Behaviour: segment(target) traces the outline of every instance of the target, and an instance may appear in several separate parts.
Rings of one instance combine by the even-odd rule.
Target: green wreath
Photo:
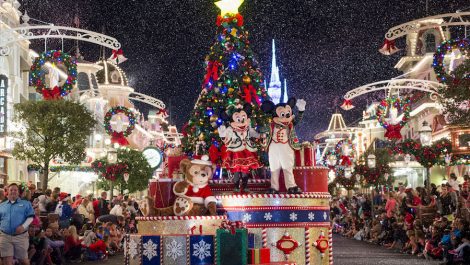
[[[444,61],[445,55],[455,49],[459,49],[462,55],[466,55],[470,50],[470,41],[467,39],[451,39],[453,40],[448,40],[442,43],[437,49],[434,55],[434,59],[432,65],[436,74],[437,79],[442,83],[454,83],[455,75],[454,73],[448,74],[445,68]],[[469,78],[468,74],[465,78],[468,79]]]
[[[127,108],[123,106],[117,106],[112,108],[111,108],[106,114],[104,118],[104,125],[106,132],[110,135],[114,136],[117,134],[121,134],[122,132],[122,136],[126,137],[131,134],[135,127],[136,117],[134,113]],[[120,113],[122,113],[128,117],[129,123],[125,131],[119,132],[113,130],[110,122],[113,116]]]
[[[77,71],[77,67],[76,60],[71,57],[68,53],[65,53],[59,50],[50,50],[40,54],[35,60],[32,65],[30,71],[30,85],[35,87],[37,93],[39,93],[43,95],[45,99],[57,98],[66,96],[70,93],[76,83]],[[44,72],[43,70],[42,72],[43,66],[48,62],[54,65],[55,64],[61,64],[65,66],[67,71],[67,78],[64,85],[51,88],[46,87]]]
[[[410,118],[410,114],[411,108],[410,99],[407,98],[403,100],[400,100],[400,98],[393,96],[395,97],[387,98],[382,100],[377,108],[377,112],[376,113],[377,119],[380,125],[386,129],[391,125],[386,121],[385,117],[384,117],[386,113],[388,108],[392,106],[397,108],[398,109],[403,111],[403,117],[399,124],[402,127],[406,125]]]

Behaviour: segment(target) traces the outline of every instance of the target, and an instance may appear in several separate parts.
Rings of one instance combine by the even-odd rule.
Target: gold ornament
[[[234,88],[232,87],[231,86],[228,90],[229,94],[232,94],[234,92]]]
[[[202,132],[199,136],[199,140],[204,141],[204,137],[205,138],[203,133]]]
[[[247,75],[244,75],[242,79],[243,81],[243,83],[248,84],[252,83],[251,82],[251,78]]]
[[[210,117],[210,122],[215,122],[216,121],[218,117],[214,115]]]

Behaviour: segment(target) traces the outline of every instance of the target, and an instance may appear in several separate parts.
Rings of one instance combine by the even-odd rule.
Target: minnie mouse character
[[[223,125],[218,128],[219,136],[223,139],[225,151],[222,158],[222,166],[232,173],[234,174],[234,182],[235,186],[234,191],[237,192],[241,191],[248,192],[247,186],[250,170],[260,168],[261,166],[256,153],[257,150],[251,138],[259,138],[260,134],[255,131],[250,125],[251,105],[248,103],[243,106],[239,105],[237,106],[231,105],[226,111],[222,111],[218,116],[225,121],[230,121],[230,125],[228,128]],[[242,182],[241,187],[240,186],[240,181]]]
[[[297,102],[295,98],[291,98],[285,103],[280,103],[276,105],[270,101],[264,101],[261,108],[265,113],[272,115],[273,118],[269,128],[269,132],[266,143],[268,146],[268,151],[271,174],[271,187],[268,193],[279,193],[279,176],[282,168],[283,172],[287,192],[291,194],[301,194],[302,190],[296,185],[293,173],[295,158],[294,150],[299,150],[301,146],[295,132],[294,125],[301,121],[305,108],[306,102],[302,99]],[[299,111],[297,116],[293,115],[293,109],[296,105]]]

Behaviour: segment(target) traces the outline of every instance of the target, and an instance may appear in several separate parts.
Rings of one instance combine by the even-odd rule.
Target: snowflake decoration
[[[293,212],[290,214],[290,218],[289,219],[293,221],[296,221],[297,219],[297,214]]]
[[[246,222],[250,222],[252,217],[251,216],[249,213],[245,213],[243,216],[243,220],[241,221]]]
[[[175,262],[177,258],[183,255],[183,247],[181,242],[177,242],[177,241],[173,239],[172,242],[166,245],[166,256],[172,258]]]
[[[157,256],[157,251],[158,244],[156,244],[150,239],[145,243],[143,245],[143,256],[146,256],[150,262],[153,258]]]
[[[325,211],[323,215],[324,220],[328,219],[327,218],[327,213]]]
[[[201,261],[205,259],[207,257],[211,256],[210,250],[211,246],[211,244],[206,243],[202,238],[200,242],[199,240],[199,243],[193,244],[194,251],[193,256],[198,257]]]
[[[268,212],[264,214],[264,219],[267,221],[271,221],[272,219],[272,214]]]
[[[312,221],[313,221],[315,217],[313,212],[309,212],[308,217],[309,220]]]
[[[135,241],[131,239],[130,241],[129,239],[129,254],[132,259],[134,259],[138,254],[138,243]]]

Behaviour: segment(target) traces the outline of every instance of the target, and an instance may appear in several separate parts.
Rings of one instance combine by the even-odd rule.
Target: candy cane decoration
[[[190,265],[190,256],[191,258],[190,251],[190,237],[188,234],[186,237],[186,255],[187,265]]]
[[[267,230],[266,228],[262,228],[262,244],[263,248],[267,248]]]
[[[305,227],[305,265],[310,265],[310,240],[309,242],[310,236],[310,232],[309,227]]]
[[[328,248],[329,252],[329,264],[332,265],[333,265],[333,242],[332,233],[332,229],[331,226],[328,232],[328,235],[329,249]]]

